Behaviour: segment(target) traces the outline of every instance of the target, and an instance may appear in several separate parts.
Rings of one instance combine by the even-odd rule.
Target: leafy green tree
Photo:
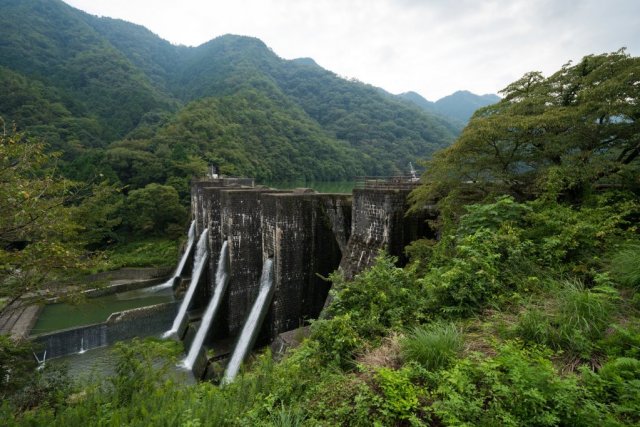
[[[98,248],[107,244],[112,243],[118,240],[117,229],[122,223],[122,211],[124,203],[124,197],[118,189],[106,182],[102,183],[92,188],[91,194],[82,201],[73,212],[73,217],[80,227],[80,231],[83,240],[89,248]]]
[[[175,224],[182,225],[186,219],[186,210],[180,203],[178,192],[174,187],[157,184],[149,184],[143,188],[129,192],[126,203],[125,210],[124,223],[135,233],[141,234],[148,233],[164,233],[170,225]]]
[[[623,49],[615,53],[585,56],[578,64],[567,64],[547,79],[537,72],[528,73],[502,91],[504,98],[498,103],[478,110],[455,144],[435,155],[426,165],[427,169],[422,178],[424,185],[413,194],[414,206],[418,208],[430,200],[447,195],[458,197],[466,193],[506,193],[521,197],[544,195],[554,198],[561,194],[579,196],[596,185],[611,183],[639,188],[640,146],[640,58],[628,56]]]
[[[78,228],[71,216],[72,209],[67,205],[77,198],[79,186],[67,180],[60,178],[55,167],[56,156],[46,153],[44,144],[27,139],[21,133],[0,133],[0,295],[16,299],[24,293],[41,290],[54,279],[65,275],[69,269],[79,267],[82,263],[80,259],[81,247],[77,236]]]

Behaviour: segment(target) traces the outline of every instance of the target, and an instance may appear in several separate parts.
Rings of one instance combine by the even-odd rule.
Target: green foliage
[[[300,410],[288,409],[282,406],[280,410],[275,414],[273,414],[271,418],[271,422],[274,427],[299,427],[304,425],[304,414]]]
[[[557,326],[557,344],[576,354],[587,357],[592,349],[593,343],[602,337],[609,322],[615,306],[614,302],[617,295],[616,291],[610,288],[602,288],[586,289],[579,283],[570,282],[565,284],[558,294],[559,305],[557,310],[557,318],[555,322]]]
[[[335,315],[330,319],[321,319],[313,322],[312,327],[312,338],[320,344],[320,347],[326,361],[344,367],[349,366],[353,359],[355,351],[362,347],[363,343],[362,339],[354,326],[355,323],[350,314]]]
[[[127,197],[123,222],[130,228],[133,233],[140,234],[165,234],[171,225],[179,225],[184,223],[186,219],[186,211],[180,203],[178,192],[173,187],[156,184],[149,184],[141,189],[131,191]]]
[[[611,329],[598,345],[606,351],[607,355],[614,357],[628,357],[640,359],[640,325],[636,324],[622,326],[618,325],[613,325]]]
[[[118,236],[116,232],[117,227],[121,225],[122,221],[121,215],[124,202],[124,198],[120,191],[104,182],[93,188],[90,196],[84,198],[84,199],[73,212],[73,220],[82,227],[80,231],[83,240],[89,248],[95,248],[118,241]]]
[[[322,180],[341,179],[364,173],[364,162],[358,158],[358,153],[346,144],[329,137],[321,127],[307,116],[295,103],[288,99],[271,84],[265,84],[264,87],[241,87],[231,95],[194,101],[181,110],[172,121],[158,131],[152,141],[152,146],[159,147],[164,145],[171,148],[170,161],[182,160],[177,157],[180,152],[199,154],[205,157],[209,162],[220,166],[222,173],[234,175],[251,176],[261,180],[289,180],[297,178]],[[154,154],[142,152],[149,157]],[[156,148],[155,157],[160,154]]]
[[[422,187],[413,194],[414,207],[418,209],[424,204],[443,195],[452,194],[459,200],[466,194],[476,192],[480,196],[492,193],[513,195],[521,197],[536,194],[555,200],[559,196],[567,198],[580,198],[597,184],[616,184],[637,189],[637,176],[640,159],[637,145],[640,87],[640,58],[632,57],[622,50],[613,53],[587,56],[575,64],[568,63],[552,76],[545,78],[539,73],[528,73],[502,91],[504,98],[496,104],[481,109],[476,113],[455,144],[437,154],[427,165]]]
[[[15,341],[6,335],[0,335],[0,399],[7,404],[3,409],[9,413],[20,412],[36,407],[56,407],[62,405],[64,400],[71,390],[71,384],[64,367],[46,366],[41,370],[36,370],[36,364],[33,356],[34,346],[30,341]]]
[[[481,228],[471,234],[457,238],[451,235],[444,237],[439,246],[440,253],[433,261],[431,270],[419,280],[429,297],[430,309],[453,314],[468,314],[481,308],[490,302],[494,302],[516,290],[519,286],[526,287],[528,282],[522,278],[523,273],[527,274],[531,269],[528,257],[531,244],[523,238],[522,230],[505,225],[495,232],[485,228]]]
[[[502,425],[508,426],[601,425],[602,419],[598,406],[586,400],[574,377],[560,377],[547,358],[549,354],[535,348],[523,349],[513,343],[507,343],[498,348],[498,354],[494,357],[488,358],[477,354],[459,361],[450,370],[442,371],[432,395],[434,415],[446,425],[477,425],[481,426]]]
[[[622,357],[610,360],[596,373],[584,369],[586,388],[593,393],[594,397],[608,406],[609,411],[616,420],[624,425],[637,425],[640,421],[640,387],[640,359]]]
[[[161,386],[164,381],[166,373],[180,351],[177,343],[148,340],[143,344],[135,338],[132,342],[116,343],[113,352],[116,362],[116,374],[109,379],[110,385],[108,392],[115,405],[125,405],[131,403],[135,395],[143,395],[153,392],[155,388]]]
[[[463,340],[459,331],[453,323],[432,323],[426,325],[415,327],[409,333],[402,341],[402,352],[405,359],[411,361],[417,362],[429,370],[437,370],[447,366],[456,356],[462,348]]]
[[[24,137],[21,133],[2,133],[0,137],[0,295],[16,297],[28,291],[35,291],[44,286],[46,282],[65,275],[68,269],[77,268],[88,262],[80,260],[81,249],[77,235],[78,227],[72,220],[72,209],[67,205],[76,200],[80,186],[67,180],[60,178],[54,166],[55,156],[45,153],[43,144]]]
[[[458,235],[468,235],[473,233],[482,228],[497,231],[506,223],[517,225],[522,225],[526,222],[526,217],[532,212],[532,208],[528,205],[516,202],[512,197],[508,196],[497,197],[496,202],[475,204],[465,206],[466,213],[460,219],[458,226]]]
[[[35,367],[35,362],[31,353],[33,351],[32,344],[25,341],[19,342],[15,342],[6,335],[0,335],[0,398],[3,400],[7,399],[14,393],[25,385],[28,381],[29,373],[33,371]]]
[[[617,292],[611,288],[603,287],[597,287],[593,289],[587,289],[581,283],[564,281],[552,295],[553,301],[543,311],[538,308],[532,308],[521,314],[515,327],[515,333],[527,342],[542,344],[564,351],[570,356],[589,360],[610,323],[617,298]]]
[[[625,286],[633,287],[640,289],[640,244],[634,244],[626,247],[615,254],[612,259],[610,268],[613,275],[617,282]]]
[[[168,184],[171,178],[190,179],[188,156],[217,164],[225,174],[243,174],[266,180],[311,179],[325,180],[350,179],[355,175],[404,173],[408,164],[451,142],[458,126],[408,105],[398,98],[358,82],[346,80],[312,63],[282,60],[258,39],[227,35],[196,47],[174,46],[142,27],[121,21],[87,15],[60,2],[10,1],[5,5],[0,22],[0,35],[5,42],[0,48],[0,86],[7,87],[9,96],[0,99],[0,113],[32,134],[46,138],[52,146],[64,152],[65,170],[76,179],[93,169],[111,177],[114,170],[121,184],[141,188],[151,183]],[[131,141],[144,141],[145,147],[131,147]]]
[[[398,371],[386,368],[381,368],[376,373],[375,378],[376,384],[380,387],[383,398],[378,413],[376,414],[377,422],[381,425],[392,425],[406,421],[414,420],[419,404],[418,394],[419,394],[418,388],[410,381],[409,370],[406,369]]]
[[[162,237],[150,237],[152,238],[139,239],[129,242],[125,241],[109,247],[103,254],[104,261],[98,263],[98,267],[102,270],[112,270],[125,267],[166,267],[175,265],[178,255],[178,245],[175,240]]]
[[[411,271],[395,267],[396,259],[382,253],[377,257],[373,267],[360,274],[351,282],[347,282],[338,274],[334,274],[330,277],[334,284],[332,292],[333,302],[328,312],[329,316],[347,316],[353,328],[358,336],[368,339],[375,339],[381,337],[389,330],[399,330],[425,319],[425,315],[420,312],[425,303],[424,297]]]

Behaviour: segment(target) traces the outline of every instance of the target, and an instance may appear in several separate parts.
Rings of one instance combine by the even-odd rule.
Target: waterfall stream
[[[207,241],[208,229],[205,229],[200,236],[196,248],[196,252],[194,257],[191,281],[172,326],[173,327],[162,336],[167,337],[177,333],[189,307],[190,307],[192,299],[208,258]]]
[[[180,260],[178,265],[171,278],[162,284],[156,285],[147,289],[148,292],[154,292],[171,287],[172,287],[174,282],[176,278],[182,275],[182,271],[193,248],[194,243],[195,239],[195,220],[191,222],[191,224],[188,233],[188,239],[186,247],[184,252]]]
[[[217,312],[227,287],[229,277],[228,266],[228,242],[225,240],[222,246],[219,257],[217,267],[215,281],[215,287],[213,295],[206,309],[198,330],[196,335],[192,343],[188,354],[181,364],[184,368],[191,370],[209,330]]]
[[[264,263],[261,275],[259,293],[252,307],[249,315],[243,327],[238,341],[226,369],[222,383],[227,384],[233,381],[239,370],[242,363],[254,344],[265,316],[268,310],[273,294],[272,263],[272,259],[267,259]]]

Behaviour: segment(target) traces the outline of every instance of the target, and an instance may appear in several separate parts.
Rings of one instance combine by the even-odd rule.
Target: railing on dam
[[[420,185],[419,179],[411,175],[398,175],[394,176],[365,176],[355,177],[355,183],[354,188],[359,189],[378,189],[401,190],[412,190]]]

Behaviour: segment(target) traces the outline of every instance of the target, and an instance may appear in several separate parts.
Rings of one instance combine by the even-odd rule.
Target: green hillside
[[[348,179],[357,174],[392,174],[405,172],[409,162],[414,162],[453,142],[457,128],[443,118],[435,117],[371,86],[343,79],[309,61],[290,61],[280,58],[259,39],[228,35],[217,38],[197,47],[173,46],[143,27],[119,20],[95,17],[70,7],[58,0],[1,0],[0,5],[0,61],[2,80],[12,95],[0,102],[0,113],[5,121],[46,140],[52,148],[62,151],[70,166],[65,168],[74,179],[89,179],[88,172],[97,169],[105,176],[118,177],[116,184],[137,187],[150,180],[169,185],[189,178],[171,163],[183,161],[186,154],[211,162],[218,162],[223,171],[271,179]],[[166,147],[171,153],[168,168],[161,174],[140,179],[122,171],[122,163],[135,163],[142,155],[150,161],[167,161],[166,151],[156,152],[157,147]],[[200,132],[201,116],[208,123],[233,123],[240,131]],[[121,147],[134,144],[138,148],[123,153]],[[112,163],[114,149],[119,153],[117,164]],[[144,144],[126,141],[141,139],[152,141]]]
[[[457,91],[434,102],[429,101],[416,92],[406,92],[399,95],[399,97],[419,107],[425,111],[445,117],[451,122],[458,123],[460,131],[472,116],[475,111],[483,107],[500,102],[500,97],[494,94],[477,95],[468,91],[464,90],[462,91]]]
[[[120,52],[80,18],[82,13],[58,1],[28,0],[24,1],[4,0],[0,4],[2,11],[0,15],[0,64],[44,86],[57,89],[62,97],[63,104],[73,115],[94,117],[101,127],[97,136],[103,145],[123,136],[137,125],[144,113],[158,109],[169,110],[174,103],[152,85],[150,79]],[[1,112],[7,119],[13,119],[12,110]]]

